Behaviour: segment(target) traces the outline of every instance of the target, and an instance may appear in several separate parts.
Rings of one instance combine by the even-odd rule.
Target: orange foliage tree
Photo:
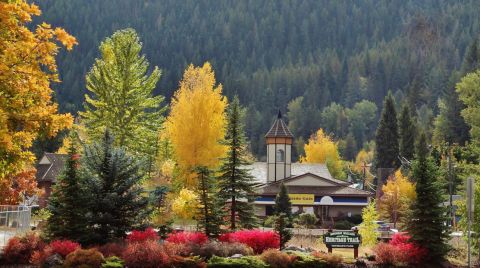
[[[49,24],[43,23],[36,26],[35,30],[30,31],[26,24],[32,21],[32,16],[40,16],[41,10],[34,4],[30,4],[23,0],[15,0],[13,1],[0,1],[0,195],[0,204],[18,202],[19,192],[30,192],[31,187],[34,183],[34,171],[33,167],[34,156],[29,150],[34,140],[41,131],[53,137],[60,130],[70,127],[72,123],[72,118],[70,114],[58,114],[57,105],[51,100],[52,90],[49,83],[59,81],[55,57],[59,50],[58,41],[70,51],[76,43],[76,39],[61,28],[52,28]]]

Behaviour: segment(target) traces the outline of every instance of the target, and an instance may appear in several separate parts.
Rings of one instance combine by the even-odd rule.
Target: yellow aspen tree
[[[185,221],[192,220],[198,211],[198,197],[194,191],[184,188],[179,192],[177,197],[173,201],[171,207],[175,217],[181,220],[185,226]]]
[[[27,27],[33,16],[38,16],[42,13],[38,7],[23,0],[16,0],[12,1],[0,1],[0,193],[0,203],[5,202],[14,203],[18,201],[7,193],[18,193],[18,183],[14,183],[16,176],[20,174],[24,178],[27,173],[30,180],[34,180],[33,170],[34,155],[29,151],[33,142],[41,131],[49,136],[55,136],[60,130],[71,127],[72,122],[71,114],[58,114],[57,105],[51,98],[53,92],[50,86],[51,82],[59,82],[55,57],[59,50],[58,42],[62,44],[69,50],[77,43],[74,37],[61,28],[52,28],[48,23],[43,23],[34,27]]]
[[[225,109],[227,105],[227,100],[222,94],[222,84],[216,84],[214,73],[210,64],[207,61],[202,67],[188,66],[180,83],[180,88],[176,91],[171,104],[171,111],[166,123],[166,129],[174,150],[175,159],[178,164],[185,175],[185,186],[190,188],[196,184],[195,176],[191,173],[194,168],[198,166],[204,166],[210,168],[214,168],[218,166],[219,160],[224,154],[226,150],[225,146],[218,142],[224,139],[226,122]]]
[[[323,129],[319,129],[315,134],[311,136],[307,144],[304,145],[305,156],[300,159],[301,162],[306,163],[323,163],[327,164],[328,169],[335,178],[344,178],[345,176],[343,169],[343,163],[339,153],[337,143],[334,142],[331,137],[324,133]]]
[[[392,177],[390,176],[386,184],[382,186],[383,195],[380,199],[379,204],[379,210],[381,217],[387,219],[394,224],[394,228],[396,228],[398,223],[404,224],[405,217],[408,216],[411,204],[415,201],[416,197],[415,184],[409,181],[407,177],[402,174],[400,170],[397,170]]]

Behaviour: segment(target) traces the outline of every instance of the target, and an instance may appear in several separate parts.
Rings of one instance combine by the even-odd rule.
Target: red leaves
[[[207,242],[208,241],[208,237],[203,233],[197,232],[174,232],[170,234],[169,234],[165,241],[167,241],[171,243],[180,244],[186,244],[190,243],[197,244],[203,244]]]
[[[261,254],[264,250],[272,248],[279,248],[280,244],[280,240],[278,234],[272,231],[247,230],[242,230],[232,233],[228,233],[220,236],[219,240],[223,242],[237,242],[245,244],[249,246],[253,249],[256,254]]]
[[[382,243],[376,246],[374,250],[376,254],[376,258],[379,263],[384,264],[395,264],[399,263],[406,264],[416,264],[420,263],[427,254],[427,250],[421,247],[410,241],[411,237],[407,235],[398,233],[393,236],[391,240],[388,244]]]
[[[163,249],[157,241],[147,240],[137,243],[130,243],[127,247],[123,253],[122,258],[125,262],[125,265],[131,268],[137,268],[150,267],[155,268],[168,267],[169,258],[163,251]]]
[[[149,228],[144,231],[140,231],[136,230],[132,231],[127,237],[127,241],[130,243],[135,242],[141,242],[145,241],[150,240],[158,241],[159,239],[158,233],[152,228]]]
[[[68,240],[55,240],[50,243],[49,246],[54,254],[55,252],[65,258],[69,253],[73,252],[78,249],[81,248],[80,244],[76,242]]]

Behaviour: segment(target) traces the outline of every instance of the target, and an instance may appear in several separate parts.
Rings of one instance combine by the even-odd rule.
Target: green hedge
[[[239,258],[226,258],[214,256],[208,261],[208,263],[207,267],[218,268],[268,268],[268,265],[264,262],[256,257],[251,256],[247,256]]]

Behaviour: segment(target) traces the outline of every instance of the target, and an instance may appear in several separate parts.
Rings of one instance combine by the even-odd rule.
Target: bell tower
[[[278,181],[287,178],[291,176],[291,147],[293,140],[293,136],[285,123],[282,119],[282,115],[279,110],[277,118],[270,129],[265,136],[267,148],[267,183]]]

